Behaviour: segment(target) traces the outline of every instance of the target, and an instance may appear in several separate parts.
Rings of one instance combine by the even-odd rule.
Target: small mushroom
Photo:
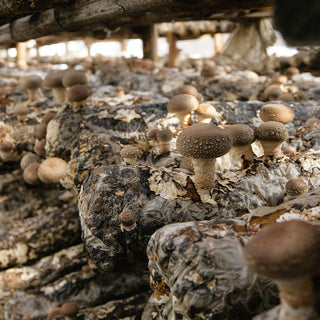
[[[47,315],[47,320],[50,320],[55,318],[56,317],[61,316],[61,308],[57,306],[53,306],[55,307],[52,307],[49,311]]]
[[[198,92],[197,88],[191,85],[184,85],[180,90],[180,94],[189,94],[197,98],[198,94]]]
[[[124,88],[121,86],[119,85],[115,87],[115,96],[118,98],[122,98],[124,95]]]
[[[74,69],[66,71],[63,77],[62,82],[63,86],[66,88],[73,87],[71,86],[82,84],[87,84],[88,82],[88,80],[85,73],[81,70],[72,70]]]
[[[286,127],[281,122],[273,121],[267,121],[260,125],[255,131],[256,138],[259,140],[264,151],[264,156],[278,156],[282,155],[281,147],[283,142],[287,140],[288,136],[288,131]]]
[[[36,154],[40,156],[44,156],[45,155],[45,151],[46,139],[40,139],[42,140],[37,140],[35,143],[34,147],[34,151]]]
[[[12,143],[8,141],[4,141],[0,143],[0,156],[1,158],[4,162],[9,161],[11,160],[13,155],[14,149],[14,147]]]
[[[189,157],[183,156],[181,160],[180,165],[179,167],[183,169],[187,170],[192,173],[194,173],[194,169],[192,161],[193,160]]]
[[[63,315],[65,319],[66,320],[72,320],[76,319],[77,314],[79,310],[79,309],[76,303],[72,302],[67,302],[61,305],[61,315]]]
[[[59,183],[61,179],[65,178],[66,172],[67,162],[64,160],[60,158],[56,157],[46,158],[39,166],[38,173],[39,179],[43,182],[48,184],[52,184]]]
[[[300,70],[297,68],[292,66],[287,68],[286,68],[284,72],[284,73],[290,81],[291,80],[292,80],[294,76],[300,74]]]
[[[28,165],[35,163],[40,163],[41,161],[40,157],[38,155],[31,152],[28,152],[21,158],[20,163],[20,167],[23,171]]]
[[[205,189],[211,189],[213,186],[215,178],[215,168],[216,158],[220,157],[225,154],[231,149],[232,143],[231,137],[228,131],[220,128],[213,124],[199,123],[201,124],[195,124],[183,130],[178,137],[177,142],[177,150],[184,156],[192,158],[195,175],[195,181],[198,186]]]
[[[136,165],[137,163],[137,158],[140,156],[141,152],[138,148],[135,147],[130,145],[125,145],[121,150],[120,154],[126,163],[130,165]]]
[[[197,98],[189,94],[180,94],[171,98],[168,103],[167,108],[170,113],[174,113],[179,120],[182,127],[184,128],[191,124],[192,123],[191,116],[191,112],[197,109],[199,103],[198,102]]]
[[[41,87],[42,83],[42,78],[39,76],[35,75],[32,75],[22,78],[21,82],[21,86],[28,91],[28,97],[29,101],[34,101],[38,100],[39,97],[38,90]]]
[[[65,72],[63,71],[57,71],[55,72],[49,73],[44,79],[43,83],[44,87],[51,89],[57,102],[61,103],[65,102],[66,98],[66,89],[63,84],[62,82],[63,76],[64,78]]]
[[[292,156],[292,155],[296,154],[297,151],[295,147],[290,145],[288,145],[283,147],[282,146],[282,151],[284,155],[288,156]]]
[[[243,255],[245,263],[252,272],[264,277],[270,278],[277,284],[281,301],[277,320],[305,320],[317,319],[314,306],[316,298],[315,289],[313,283],[312,276],[319,273],[320,247],[320,233],[318,227],[301,220],[293,220],[279,223],[265,227],[254,236],[246,245],[243,249]]]
[[[150,141],[152,145],[155,146],[158,144],[157,138],[158,132],[162,129],[160,129],[156,128],[152,129],[148,132],[147,136],[147,140],[150,145]]]
[[[26,183],[33,185],[40,183],[39,174],[38,176],[38,171],[40,164],[41,163],[33,163],[31,164],[30,164],[24,169],[23,174],[23,178]]]
[[[287,124],[293,121],[294,117],[294,113],[292,109],[289,107],[285,105],[281,104],[265,104],[260,110],[260,117],[264,122],[269,121],[276,121],[280,122],[284,124]]]
[[[254,154],[251,145],[255,139],[255,134],[254,130],[249,126],[245,124],[233,124],[235,125],[230,125],[225,129],[230,133],[232,140],[232,147],[230,151],[230,157],[234,163],[241,162],[242,157],[247,160],[252,160]]]
[[[34,126],[34,135],[38,140],[42,139],[46,137],[47,125],[45,123],[41,123]]]
[[[87,99],[93,94],[93,90],[88,85],[84,84],[78,84],[80,85],[75,85],[70,88],[69,89],[67,93],[67,98],[68,102],[70,102],[74,108],[78,108],[84,105],[85,104]]]
[[[137,225],[136,222],[136,215],[133,210],[129,209],[124,209],[120,214],[118,218],[120,225],[121,230],[122,232],[127,231],[131,231],[135,229]]]
[[[280,87],[279,85],[273,84],[271,85],[270,85],[265,88],[263,93],[265,101],[266,100],[279,100],[279,97],[282,95],[283,91]]]
[[[285,189],[286,193],[290,196],[297,196],[306,193],[308,190],[308,185],[300,178],[291,178],[286,184]]]
[[[173,134],[170,129],[163,129],[158,131],[157,136],[158,145],[160,154],[166,153],[171,151],[171,141],[173,137]]]
[[[42,118],[42,123],[48,124],[49,123],[51,119],[53,119],[56,114],[56,112],[54,112],[50,111],[46,113]]]
[[[217,118],[219,121],[220,117],[214,106],[208,103],[200,103],[197,108],[194,112],[198,119],[198,123],[210,123],[212,118]]]
[[[27,116],[28,115],[30,110],[29,109],[26,105],[22,103],[18,103],[15,107],[13,111],[14,115],[16,115],[18,120],[21,121],[22,121],[26,120]]]

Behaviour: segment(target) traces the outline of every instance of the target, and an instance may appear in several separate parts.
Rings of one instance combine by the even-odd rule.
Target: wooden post
[[[16,45],[17,54],[16,57],[16,62],[17,66],[23,68],[27,67],[27,51],[25,42],[18,42]]]
[[[215,55],[217,55],[222,51],[223,47],[223,38],[221,33],[215,33],[214,36],[214,43],[215,51]]]
[[[179,52],[176,45],[177,39],[173,32],[168,32],[167,36],[167,40],[169,45],[169,67],[174,67],[175,65],[175,61],[178,56]]]
[[[69,42],[67,41],[64,42],[65,46],[65,53],[67,57],[69,54],[69,44],[68,46]]]
[[[153,25],[150,25],[143,28],[142,41],[143,39],[143,55],[145,59],[150,59],[153,61],[157,61],[158,59],[157,50],[157,46],[158,32],[157,27],[154,23]]]
[[[126,50],[126,39],[122,39],[120,40],[121,48],[121,52],[125,52]]]
[[[91,49],[92,41],[89,37],[85,37],[84,40],[86,47],[87,47],[88,57],[91,57]]]

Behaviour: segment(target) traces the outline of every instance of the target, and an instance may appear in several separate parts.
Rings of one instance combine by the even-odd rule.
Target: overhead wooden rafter
[[[263,8],[271,6],[274,1],[268,0],[252,0],[248,1],[231,0],[227,1],[223,0],[201,0],[197,1],[167,0],[81,0],[74,1],[58,0],[46,1],[46,4],[39,0],[25,1],[4,0],[0,7],[0,23],[6,21],[10,22],[0,26],[0,45],[10,45],[17,42],[23,42],[32,39],[36,39],[45,36],[57,34],[65,32],[73,32],[83,30],[90,28],[91,30],[100,28],[113,29],[125,25],[145,25],[160,22],[196,20],[210,19],[212,16],[222,12],[240,10],[244,11],[254,8]],[[25,15],[33,12],[37,13],[30,15]],[[33,4],[32,9],[29,3]]]

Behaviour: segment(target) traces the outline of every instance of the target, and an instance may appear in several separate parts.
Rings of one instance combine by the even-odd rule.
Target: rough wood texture
[[[169,0],[163,1],[158,0],[156,1],[144,0],[126,1],[124,0],[115,2],[102,0],[80,0],[72,2],[64,7],[55,7],[54,12],[50,9],[34,16],[21,18],[12,23],[10,27],[11,34],[14,41],[25,41],[30,39],[57,33],[64,31],[76,31],[101,25],[112,28],[130,24],[140,25],[176,20],[187,20],[208,19],[212,14],[232,9],[233,10],[263,7],[272,5],[272,1],[268,0],[244,1],[217,1],[213,2],[208,0],[199,1],[195,3],[190,1],[186,2]],[[7,45],[11,40],[4,42],[3,40],[0,45]],[[6,39],[5,34],[0,34],[0,39]]]

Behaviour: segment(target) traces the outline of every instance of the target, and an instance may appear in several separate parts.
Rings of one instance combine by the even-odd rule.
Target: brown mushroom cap
[[[287,83],[288,81],[287,76],[279,74],[275,74],[272,76],[271,83],[278,84],[282,85]]]
[[[282,123],[285,124],[292,122],[294,118],[294,114],[293,110],[289,107],[285,105],[281,104],[265,104],[260,110],[260,118],[264,121],[277,121]]]
[[[230,133],[232,140],[233,147],[234,146],[243,146],[248,145],[254,142],[255,138],[255,134],[253,129],[249,126],[245,124],[235,124],[227,127],[226,130]]]
[[[275,121],[268,121],[261,124],[257,129],[256,127],[255,134],[257,139],[263,141],[267,141],[282,142],[288,139],[288,131],[286,127],[285,127],[283,123]]]
[[[168,103],[167,108],[169,112],[174,113],[183,113],[190,112],[194,110],[198,107],[198,100],[193,96],[189,94],[180,94],[171,98]]]
[[[255,273],[273,279],[288,279],[303,276],[307,274],[312,275],[320,271],[319,258],[320,260],[320,233],[317,227],[309,223],[299,220],[293,220],[267,226],[257,233],[247,244],[243,250],[244,259],[247,266]]]
[[[61,315],[61,308],[56,306],[54,307],[52,307],[49,311],[47,315],[47,319],[49,320]]]
[[[33,163],[40,163],[41,161],[40,157],[37,155],[31,152],[27,152],[21,159],[20,162],[20,166],[23,171],[28,165],[29,165]]]
[[[20,103],[16,105],[13,111],[14,114],[19,117],[23,117],[27,115],[29,112],[30,111],[28,107],[22,103]]]
[[[123,157],[138,157],[140,154],[141,153],[139,149],[135,147],[130,145],[126,145],[121,149],[120,154]]]
[[[198,94],[197,88],[191,85],[184,85],[180,90],[180,94],[189,94],[197,98]]]
[[[70,102],[80,102],[85,100],[90,96],[93,94],[92,88],[85,84],[78,84],[73,86],[72,86],[67,93],[67,100]]]
[[[213,124],[199,123],[186,128],[182,131],[178,137],[177,142],[177,149],[182,155],[198,159],[203,159],[216,158],[221,156],[228,152],[231,149],[232,143],[230,134],[225,130],[220,128]]]
[[[158,132],[162,129],[155,128],[153,129],[151,129],[148,133],[147,137],[149,140],[153,140],[156,141],[157,139]]]
[[[35,89],[39,88],[42,84],[42,78],[39,76],[35,75],[31,75],[26,77],[25,77],[21,79],[21,86],[25,89]]]
[[[299,74],[300,72],[301,71],[297,68],[292,66],[287,68],[286,68],[284,72],[286,76],[290,79],[292,79],[293,76]]]
[[[41,139],[45,138],[47,130],[47,124],[45,123],[41,123],[34,126],[34,134],[37,139]]]
[[[169,141],[173,138],[173,134],[170,129],[162,129],[157,132],[157,140],[160,142],[165,142]]]
[[[80,70],[70,70],[66,71],[64,76],[63,77],[62,82],[64,87],[71,87],[75,85],[82,84],[87,84],[88,81],[86,76],[84,72]]]
[[[76,303],[72,302],[65,302],[61,307],[61,314],[64,316],[72,317],[76,316],[79,310],[79,309]]]
[[[14,150],[14,146],[8,141],[4,141],[0,143],[0,151],[9,152],[13,151]]]
[[[42,123],[46,123],[47,124],[49,123],[51,119],[53,119],[56,114],[56,112],[48,111],[50,112],[48,112],[44,115],[42,119]]]
[[[122,211],[119,216],[118,219],[120,223],[121,224],[125,227],[130,227],[135,225],[136,223],[136,214],[130,209],[126,209]]]
[[[44,78],[43,82],[43,86],[49,88],[64,88],[62,81],[63,78],[65,74],[65,71],[57,71],[55,72],[50,73]]]
[[[24,169],[23,174],[23,179],[24,179],[26,183],[31,184],[31,185],[38,184],[40,181],[38,174],[38,170],[40,165],[40,163],[33,163],[31,164],[30,164]]]
[[[45,183],[59,183],[60,179],[64,178],[66,173],[67,162],[64,160],[60,158],[56,157],[51,157],[53,158],[48,158],[43,161],[40,165],[38,170],[38,174],[41,181]]]
[[[217,112],[215,108],[215,107],[208,103],[200,103],[195,111],[195,115],[205,117],[211,118],[216,116]]]
[[[277,85],[270,85],[266,87],[263,93],[266,99],[273,100],[277,100],[279,97],[283,92],[279,86]]]
[[[308,186],[302,179],[298,178],[292,178],[294,179],[290,179],[286,184],[286,193],[290,195],[299,195],[304,193],[308,191]]]

